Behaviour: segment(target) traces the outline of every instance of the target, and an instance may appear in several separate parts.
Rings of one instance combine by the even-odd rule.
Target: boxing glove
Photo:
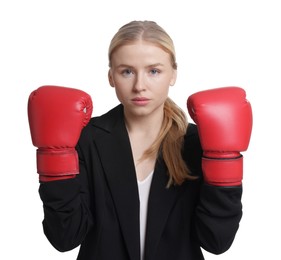
[[[252,128],[252,112],[251,105],[247,99],[245,91],[239,87],[222,87],[198,92],[191,95],[187,101],[187,109],[193,121],[197,124],[199,136],[203,151],[202,168],[205,182],[217,186],[238,186],[242,184],[243,172],[243,156],[240,152],[248,150]]]
[[[44,182],[74,178],[79,172],[79,165],[77,152],[75,148],[83,128],[89,121],[91,117],[93,107],[91,97],[86,93],[77,89],[58,86],[46,86],[40,87],[31,93],[28,100],[28,117],[31,136],[33,145],[38,148],[36,153],[37,161],[37,170],[40,182]]]

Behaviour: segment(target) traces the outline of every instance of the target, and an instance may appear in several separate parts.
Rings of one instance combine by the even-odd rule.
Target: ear
[[[174,86],[175,82],[176,84],[177,74],[177,70],[174,69],[173,72],[170,82],[170,86]]]
[[[114,87],[114,82],[111,69],[109,69],[108,73],[108,77],[109,83],[111,87]]]

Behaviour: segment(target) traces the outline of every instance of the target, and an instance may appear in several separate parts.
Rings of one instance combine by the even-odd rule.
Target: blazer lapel
[[[140,259],[140,242],[139,219],[139,200],[137,183],[135,169],[129,139],[123,118],[119,116],[119,118],[111,118],[115,123],[110,132],[103,135],[95,141],[101,156],[100,155],[104,169],[104,170],[116,209],[126,245],[131,259]]]
[[[145,254],[145,259],[154,259],[154,254],[165,226],[169,213],[173,206],[176,200],[177,196],[179,192],[179,188],[174,186],[167,188],[166,187],[168,180],[167,169],[162,159],[157,161],[152,181],[148,205],[147,227],[146,231]]]

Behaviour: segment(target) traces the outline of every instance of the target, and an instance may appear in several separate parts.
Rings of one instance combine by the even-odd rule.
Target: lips
[[[145,105],[149,103],[149,99],[145,97],[135,97],[137,98],[133,98],[132,101],[135,105],[141,105],[141,106]]]
[[[149,98],[141,97],[137,97],[132,99],[134,101],[147,101],[148,99]]]

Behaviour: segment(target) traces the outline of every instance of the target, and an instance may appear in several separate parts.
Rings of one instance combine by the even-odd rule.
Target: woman
[[[133,21],[120,28],[113,38],[109,48],[109,83],[115,90],[120,104],[102,116],[89,119],[89,114],[83,116],[83,123],[78,132],[83,129],[74,153],[70,145],[47,145],[48,149],[42,147],[43,142],[39,142],[33,126],[39,119],[35,119],[35,98],[31,99],[29,106],[29,117],[34,145],[38,147],[38,171],[41,183],[39,192],[44,205],[44,218],[43,225],[45,234],[54,247],[60,251],[67,251],[81,245],[78,259],[118,260],[157,259],[197,260],[204,259],[201,248],[216,254],[224,253],[231,245],[237,231],[242,214],[241,197],[242,193],[241,176],[241,167],[229,177],[214,177],[212,173],[208,174],[208,169],[219,168],[219,172],[224,175],[226,167],[216,167],[225,161],[241,165],[242,159],[239,152],[229,153],[225,156],[217,153],[207,153],[209,157],[202,163],[203,150],[201,144],[206,145],[208,137],[201,136],[205,129],[200,130],[200,140],[196,124],[187,123],[186,115],[168,96],[169,88],[175,84],[177,75],[177,66],[173,41],[161,27],[152,21]],[[51,160],[47,154],[52,150],[54,158],[62,158],[59,149],[79,155],[79,173],[66,169],[75,159],[66,158],[67,164],[52,162],[50,167],[61,167],[57,173],[51,172],[43,162]],[[61,102],[59,94],[63,93],[67,103],[73,102],[67,92],[72,90],[65,88],[47,86],[44,99],[53,95]],[[220,101],[220,89],[199,95],[207,99],[210,95]],[[76,124],[77,120],[70,117],[69,108],[62,119]],[[76,127],[68,127],[63,130],[64,134],[71,132]],[[194,116],[198,126],[202,120]],[[196,101],[196,97],[188,102],[192,104]],[[203,176],[201,163],[205,168]],[[194,112],[194,107],[190,108],[190,113]],[[222,145],[219,139],[216,144]],[[230,89],[234,93],[238,89]],[[40,96],[38,90],[36,98]],[[48,114],[48,118],[54,119]]]

